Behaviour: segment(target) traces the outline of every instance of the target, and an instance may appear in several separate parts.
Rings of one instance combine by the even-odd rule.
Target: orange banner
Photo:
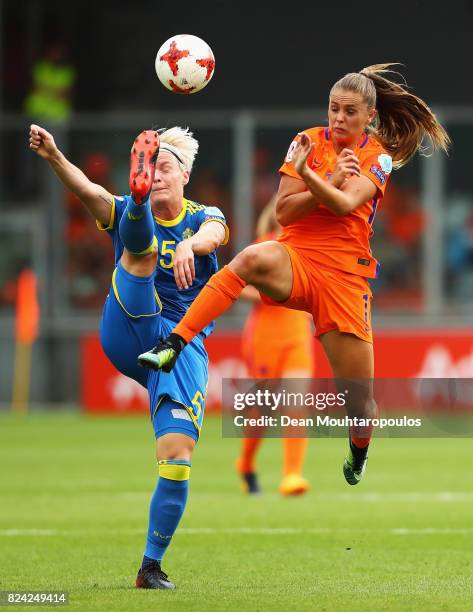
[[[17,289],[16,312],[16,321],[15,330],[17,342],[25,344],[31,344],[37,339],[40,313],[37,294],[37,281],[35,273],[29,269],[24,269],[20,274],[18,278]]]
[[[446,329],[430,329],[422,330],[398,329],[381,331],[376,334],[375,345],[376,365],[375,372],[376,378],[473,378],[473,331],[469,329],[450,330]],[[137,383],[116,371],[102,351],[98,336],[94,334],[83,338],[81,352],[82,360],[82,404],[85,410],[95,412],[107,411],[117,413],[148,412],[148,395],[146,390]],[[210,362],[209,371],[209,382],[206,400],[206,411],[220,410],[222,398],[222,379],[246,378],[247,372],[241,353],[241,337],[239,333],[220,332],[213,334],[206,342]],[[318,341],[314,340],[316,355],[315,377],[328,378],[332,376],[327,360]]]

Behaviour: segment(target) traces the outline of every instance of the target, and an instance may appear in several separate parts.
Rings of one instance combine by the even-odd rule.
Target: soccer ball
[[[215,61],[212,51],[206,42],[193,35],[184,34],[174,36],[167,40],[160,48],[156,56],[155,67],[158,78],[167,89],[176,93],[187,94],[196,93],[205,87],[213,76]]]

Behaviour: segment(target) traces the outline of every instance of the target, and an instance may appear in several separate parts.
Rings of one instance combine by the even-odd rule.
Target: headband
[[[172,154],[177,159],[179,163],[185,167],[187,171],[188,170],[187,166],[182,157],[178,149],[172,145],[166,143],[162,143],[161,145],[160,143],[160,151],[166,151]]]

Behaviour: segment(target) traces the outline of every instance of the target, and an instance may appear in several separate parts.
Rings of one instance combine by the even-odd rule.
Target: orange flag
[[[30,269],[24,269],[20,274],[18,279],[16,309],[16,324],[15,329],[17,342],[25,344],[31,344],[37,339],[40,313],[37,294],[37,281],[35,273]]]

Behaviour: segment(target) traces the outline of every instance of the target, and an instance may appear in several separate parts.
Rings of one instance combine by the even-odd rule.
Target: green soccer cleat
[[[171,333],[168,337],[161,341],[151,350],[141,354],[138,357],[138,363],[140,366],[149,368],[155,370],[161,370],[166,373],[169,373],[173,368],[180,353],[186,345],[186,343],[179,335]]]
[[[355,458],[351,448],[349,448],[348,454],[345,458],[343,465],[343,473],[346,480],[348,484],[353,485],[357,485],[362,479],[365,472],[368,458],[367,452],[360,458]]]

